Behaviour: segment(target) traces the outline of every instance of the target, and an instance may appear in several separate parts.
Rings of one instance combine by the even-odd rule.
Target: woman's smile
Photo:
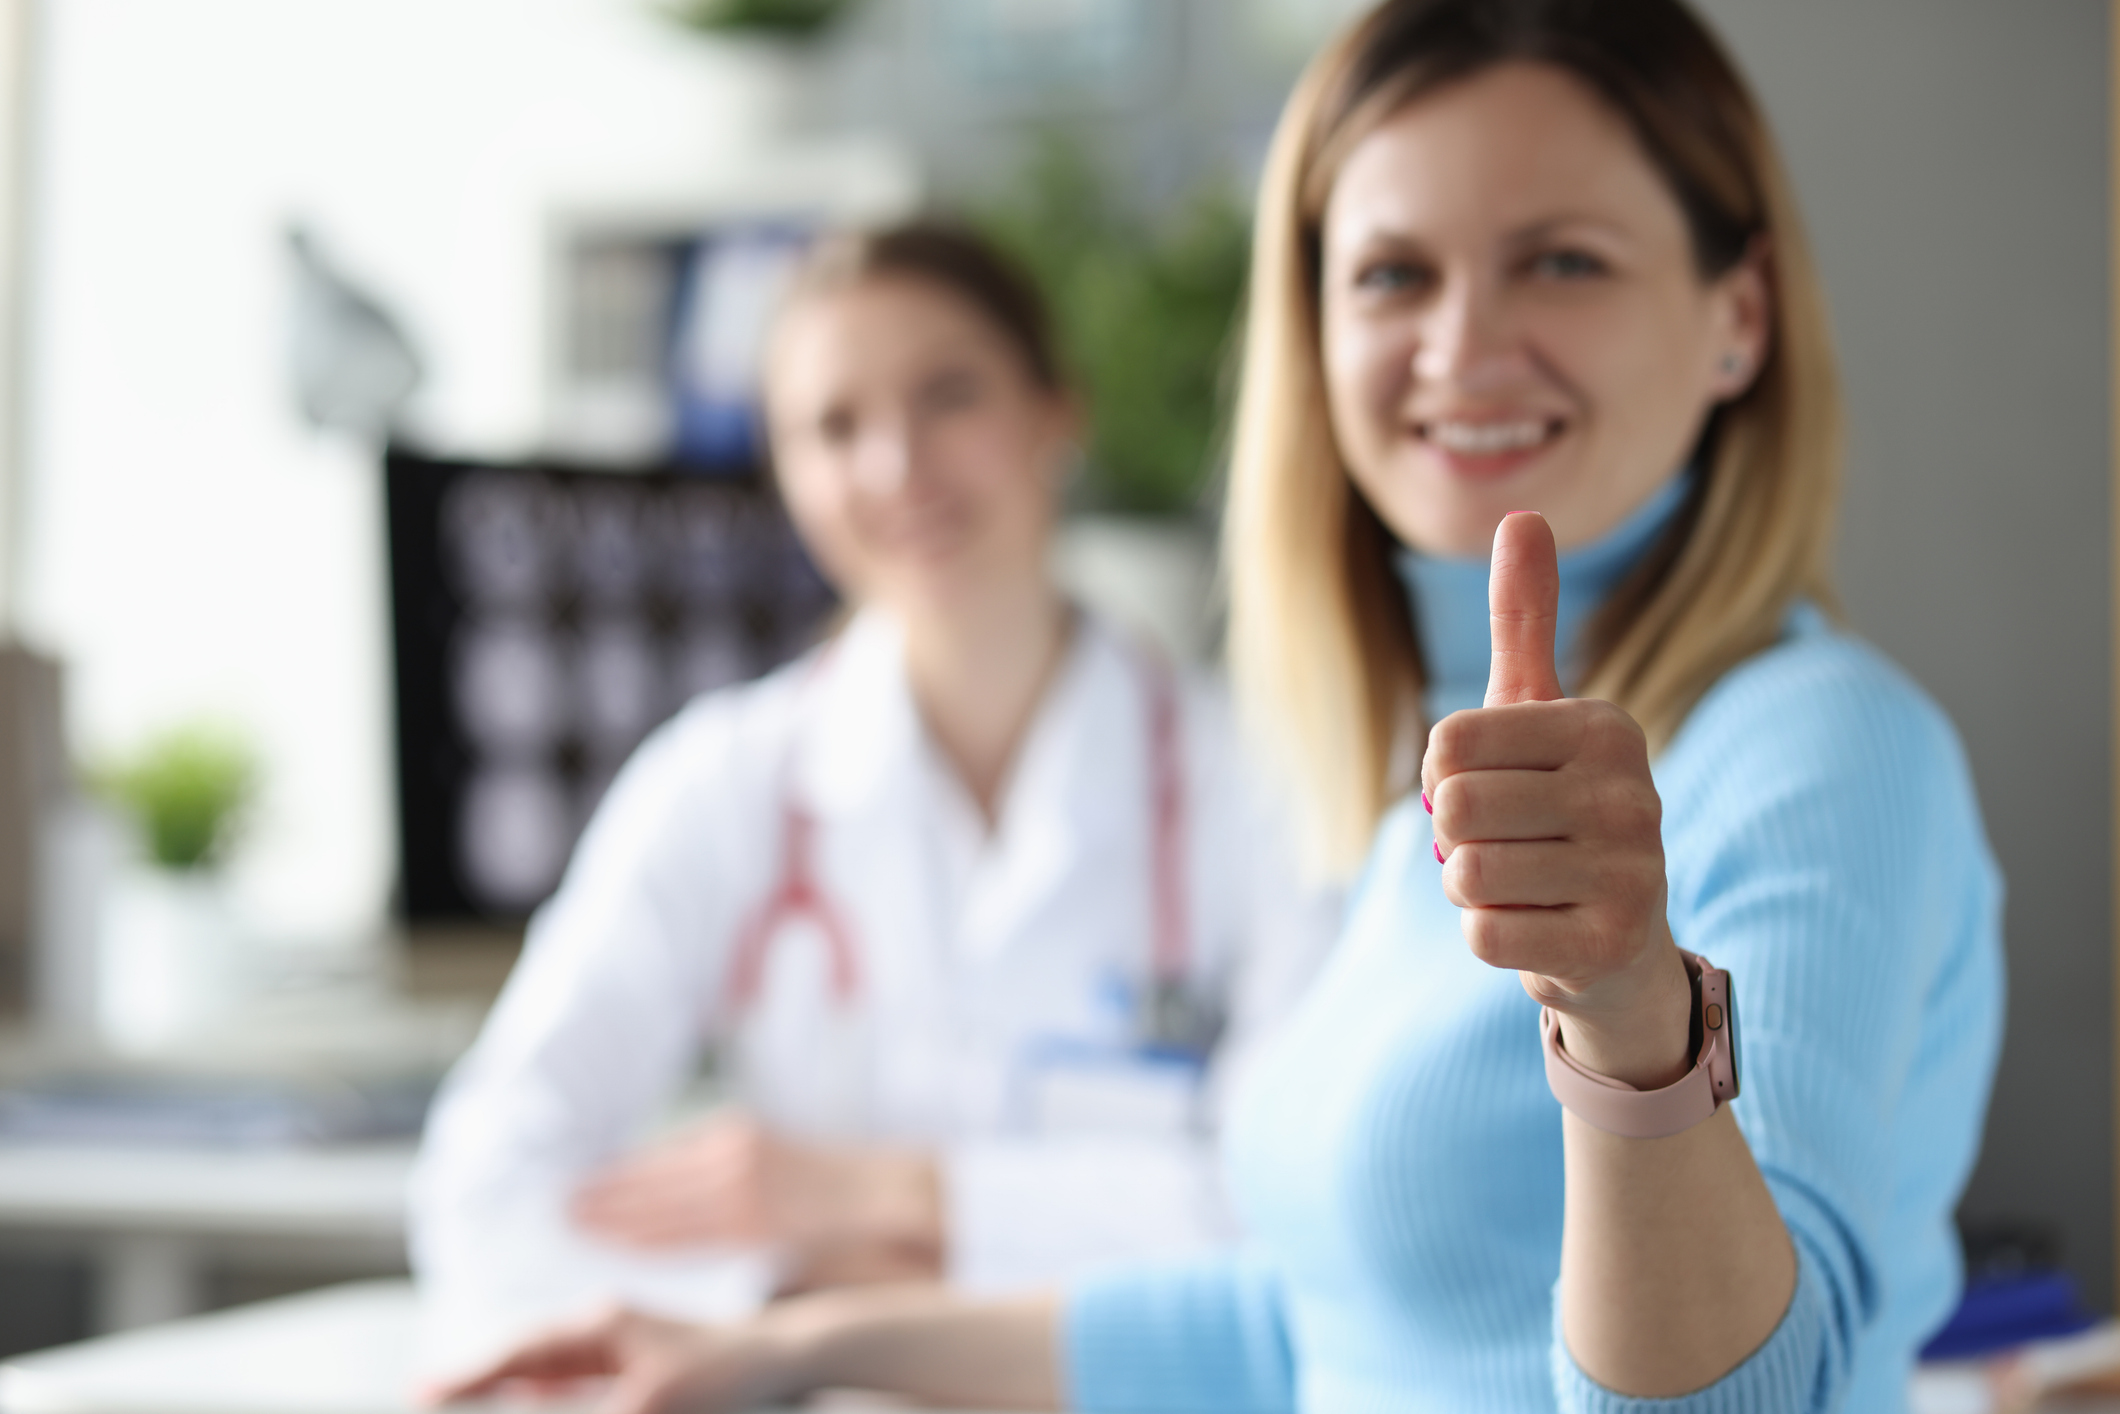
[[[862,527],[871,546],[880,553],[906,556],[926,562],[942,561],[964,549],[974,537],[975,519],[970,509],[956,496],[932,495],[874,510]]]
[[[1489,414],[1446,414],[1412,419],[1410,433],[1423,450],[1453,476],[1494,480],[1508,475],[1552,450],[1570,432],[1570,420],[1563,416],[1533,413]]]

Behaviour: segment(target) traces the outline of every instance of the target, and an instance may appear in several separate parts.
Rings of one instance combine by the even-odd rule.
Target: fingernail
[[[1424,789],[1421,793],[1421,800],[1425,810],[1432,816],[1434,812],[1431,798]]]
[[[1444,856],[1440,848],[1439,842],[1433,842],[1434,854],[1437,862],[1441,864],[1445,862]]]

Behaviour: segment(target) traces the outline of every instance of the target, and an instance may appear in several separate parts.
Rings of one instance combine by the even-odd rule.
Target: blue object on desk
[[[1951,1319],[1920,1351],[1923,1360],[1951,1360],[1976,1358],[2034,1341],[2077,1334],[2095,1324],[2096,1317],[2081,1310],[2073,1280],[2063,1271],[2042,1270],[1972,1279]]]

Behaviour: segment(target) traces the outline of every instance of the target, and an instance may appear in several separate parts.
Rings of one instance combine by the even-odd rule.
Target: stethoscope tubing
[[[792,748],[781,781],[780,873],[738,933],[722,995],[729,1015],[740,1017],[757,1004],[773,942],[787,926],[806,917],[816,925],[825,942],[834,1003],[851,1008],[862,990],[861,956],[856,933],[823,886],[816,867],[817,818],[796,796]],[[1182,736],[1176,674],[1155,649],[1138,645],[1132,653],[1147,699],[1151,849],[1151,962],[1155,984],[1164,989],[1182,984],[1190,964],[1190,912],[1186,895],[1188,830]],[[799,691],[806,699],[835,653],[829,644],[811,662]]]

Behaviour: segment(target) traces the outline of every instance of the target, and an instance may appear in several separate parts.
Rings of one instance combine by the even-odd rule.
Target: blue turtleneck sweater
[[[1903,1408],[1915,1348],[1952,1308],[1960,1276],[1950,1215],[1974,1157],[2001,1031],[2000,889],[1959,742],[1941,712],[1888,661],[1802,605],[1779,643],[1731,670],[1699,703],[1654,768],[1664,805],[1670,923],[1679,942],[1731,971],[1743,1018],[1742,1093],[1733,1110],[1793,1237],[1800,1273],[1792,1303],[1768,1342],[1720,1382],[1679,1400],[1635,1400],[1598,1387],[1574,1365],[1554,1319],[1564,1191],[1560,1112],[1544,1081],[1535,1007],[1512,974],[1474,960],[1441,888],[1426,813],[1403,801],[1381,825],[1334,958],[1237,1098],[1227,1130],[1228,1176],[1252,1243],[1224,1257],[1115,1271],[1069,1291],[1062,1336],[1072,1403],[1085,1410],[1442,1414],[1564,1410],[1890,1414]],[[1485,564],[1406,555],[1402,563],[1426,655],[1431,717],[1481,703],[1489,660]],[[1588,616],[1667,525],[1684,492],[1674,480],[1602,541],[1561,557],[1563,666]]]

